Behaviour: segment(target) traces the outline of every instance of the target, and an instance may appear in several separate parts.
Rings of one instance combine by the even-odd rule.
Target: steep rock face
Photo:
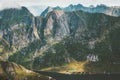
[[[26,69],[20,65],[18,65],[12,62],[0,61],[0,79],[5,80],[56,80],[50,77],[41,75],[32,71]]]
[[[0,53],[0,58],[3,60],[7,60],[11,57],[9,56],[15,55],[19,55],[14,57],[16,58],[11,58],[14,59],[12,60],[21,64],[23,64],[23,61],[27,66],[26,62],[26,58],[27,59],[33,59],[34,53],[38,50],[39,50],[41,46],[43,43],[42,44],[43,38],[43,31],[41,26],[43,25],[42,22],[43,22],[42,18],[38,17],[34,17],[25,7],[20,8],[22,9],[18,9],[14,8],[16,9],[11,8],[13,9],[8,9],[1,11],[0,12],[1,19],[0,20],[0,47],[1,45],[0,50],[1,48]],[[28,62],[30,62],[29,64],[33,63],[28,60],[27,61]],[[7,48],[6,46],[7,44]]]
[[[39,35],[38,34],[37,29],[35,25],[35,21],[33,15],[24,7],[20,8],[22,9],[7,9],[0,12],[1,19],[0,20],[0,28],[1,36],[9,42],[11,48],[11,46],[13,46],[17,49],[20,49],[26,46],[27,45],[29,44],[27,43],[33,42],[35,40],[40,39]]]
[[[52,38],[53,41],[51,42],[55,42],[56,41],[55,37],[61,38],[59,42],[52,45],[45,44],[49,47],[43,52],[44,55],[36,57],[34,60],[34,65],[40,64],[39,67],[54,66],[62,65],[68,63],[69,63],[74,60],[79,61],[87,60],[87,56],[92,55],[91,57],[92,59],[92,56],[96,56],[90,61],[95,61],[97,66],[98,65],[102,64],[101,65],[105,64],[110,67],[106,69],[104,66],[102,68],[98,68],[98,70],[94,65],[95,70],[99,72],[108,71],[110,70],[111,72],[118,71],[120,70],[118,69],[119,63],[119,58],[117,57],[116,56],[120,56],[119,53],[119,47],[120,45],[116,43],[119,43],[119,41],[117,41],[115,37],[109,37],[113,35],[118,35],[119,31],[116,33],[113,31],[117,29],[119,30],[120,28],[120,17],[114,17],[108,16],[104,14],[98,13],[92,14],[94,13],[89,13],[81,11],[68,12],[58,11],[53,11],[48,14],[46,24],[44,31],[46,35],[45,34],[44,37],[48,37],[48,39],[45,38],[46,42]],[[114,52],[114,46],[118,52]],[[111,65],[115,63],[113,62],[117,62],[117,64],[113,65]],[[99,58],[95,59],[97,55],[97,57]],[[112,45],[115,43],[115,44],[117,45]],[[47,35],[48,33],[50,36]],[[91,69],[90,67],[88,70]],[[111,60],[111,62],[108,61]],[[38,68],[36,67],[35,67],[36,69]],[[116,68],[116,69],[114,68],[115,66]],[[53,43],[48,43],[51,44]],[[61,37],[62,35],[62,39]],[[118,49],[117,47],[118,45]],[[114,54],[114,58],[113,56]],[[112,57],[112,61],[111,59]]]
[[[11,53],[13,48],[9,49],[10,46],[8,42],[0,36],[0,60],[9,59],[7,58],[11,55],[7,53],[9,52],[10,54],[10,51]]]
[[[62,11],[54,11],[50,13],[49,14],[46,19],[47,19],[46,25],[44,31],[44,33],[45,37],[46,35],[50,35],[54,38],[58,39],[58,40],[65,36],[65,35],[69,35],[70,31],[69,30],[68,21],[67,23],[67,18],[66,14]]]

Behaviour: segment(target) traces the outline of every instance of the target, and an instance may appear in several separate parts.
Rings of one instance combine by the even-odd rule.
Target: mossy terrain
[[[9,57],[9,61],[13,61],[17,63],[27,67],[28,68],[32,69],[33,64],[32,64],[34,60],[34,56],[36,55],[36,49],[39,49],[40,47],[40,41],[38,40],[39,41],[34,41],[34,42],[29,44],[29,45],[24,48],[23,48],[20,50],[14,53],[15,54]],[[37,44],[37,45],[36,46],[36,44]]]
[[[54,46],[44,53],[45,54],[43,58],[43,60],[49,62],[49,64],[44,66],[49,66],[47,67],[49,68],[44,68],[40,70],[46,71],[61,72],[66,73],[64,72],[69,73],[73,72],[71,73],[78,72],[76,71],[72,71],[68,68],[71,68],[72,70],[76,68],[74,67],[72,67],[71,64],[74,63],[72,64],[79,68],[78,71],[79,72],[84,72],[82,71],[87,72],[97,73],[110,72],[114,72],[112,73],[120,72],[119,66],[120,66],[119,62],[120,60],[119,56],[120,56],[119,54],[116,54],[112,52],[110,47],[111,43],[110,41],[106,39],[102,40],[98,39],[95,44],[95,48],[93,49],[89,49],[88,45],[87,44],[87,43],[83,45],[82,44],[78,42],[77,44],[77,42],[73,43],[75,42],[70,42],[70,44],[67,42],[69,42],[68,37],[67,39],[62,41],[62,42],[59,43],[54,45]],[[79,67],[87,60],[86,57],[88,55],[91,54],[98,55],[99,57],[99,61],[95,62],[93,62],[87,61],[84,65],[83,67]],[[40,64],[42,65],[41,68],[43,65],[42,64],[47,62],[40,63],[39,61],[38,63],[35,63],[37,64],[35,65]],[[57,53],[53,53],[51,50],[57,51]],[[56,46],[60,47],[59,48],[59,50],[58,50]],[[60,63],[56,63],[59,61]],[[60,64],[61,62],[63,64]],[[64,42],[66,41],[67,43]],[[47,55],[49,54],[50,56]],[[60,56],[57,56],[58,55]],[[66,65],[68,66],[65,66]]]

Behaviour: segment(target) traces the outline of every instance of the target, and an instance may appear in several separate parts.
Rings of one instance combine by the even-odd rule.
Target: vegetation
[[[20,65],[14,64],[16,63],[10,62],[0,61],[0,79],[5,80],[49,80],[49,77],[41,75],[32,71],[26,69]]]

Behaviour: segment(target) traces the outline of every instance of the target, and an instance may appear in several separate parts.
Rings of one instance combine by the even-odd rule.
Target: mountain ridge
[[[75,10],[80,10],[91,13],[102,13],[113,16],[120,16],[120,7],[112,6],[114,7],[109,7],[103,4],[99,5],[95,6],[97,7],[92,6],[86,7],[81,4],[73,5],[72,4],[66,7],[58,7],[60,6],[56,7],[49,7],[44,10],[40,15],[40,16],[45,17],[45,15],[51,11],[52,9],[52,11],[55,10],[62,10],[66,12],[77,11]],[[51,9],[50,11],[48,10]]]
[[[12,48],[14,48],[11,55],[8,55],[6,60],[11,61],[24,66],[29,69],[33,70],[37,70],[48,67],[52,67],[54,70],[54,67],[58,66],[63,66],[72,62],[73,61],[75,61],[79,63],[79,61],[84,61],[88,60],[89,64],[84,64],[87,66],[84,66],[86,72],[102,72],[107,71],[114,72],[119,72],[120,70],[118,67],[119,65],[119,49],[120,45],[117,43],[120,43],[119,38],[120,21],[120,17],[118,17],[106,15],[102,13],[90,13],[82,11],[79,11],[65,12],[62,10],[56,10],[49,12],[45,18],[41,17],[36,17],[26,10],[23,9],[19,11],[7,11],[11,13],[1,16],[5,19],[1,18],[0,21],[0,32],[3,39],[5,39],[10,46],[9,48],[8,46],[8,53],[7,51],[3,54],[9,54],[9,52]],[[111,67],[106,68],[103,64],[107,64],[105,65]],[[5,24],[2,22],[5,22],[7,21],[9,22]],[[102,67],[97,67],[95,66],[100,66],[98,65],[102,65]],[[18,15],[14,17],[13,14],[14,14]],[[114,64],[115,61],[118,64]],[[0,44],[2,45],[4,49],[4,45]],[[0,53],[4,52],[2,50]],[[19,14],[19,13],[23,13],[24,14]]]

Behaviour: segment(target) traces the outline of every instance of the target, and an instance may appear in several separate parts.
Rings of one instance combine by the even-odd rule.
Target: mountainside
[[[18,65],[12,62],[2,61],[0,61],[0,79],[3,80],[55,80],[50,77],[41,75],[32,71],[26,69],[20,65]]]
[[[50,39],[51,37],[54,43],[56,39],[57,40],[60,41],[50,47],[44,54],[46,54],[42,60],[43,60],[43,63],[49,62],[51,62],[48,64],[44,66],[57,66],[63,64],[68,64],[75,61],[85,61],[87,60],[91,62],[89,64],[89,62],[81,68],[85,69],[82,71],[98,72],[102,72],[106,71],[111,72],[119,72],[118,66],[120,65],[119,58],[120,54],[119,56],[120,50],[119,52],[120,45],[118,39],[120,38],[114,36],[118,36],[120,32],[118,31],[116,31],[120,29],[120,17],[112,17],[102,14],[98,13],[92,14],[93,13],[88,13],[81,11],[68,12],[58,11],[51,11],[47,16],[47,25],[44,31],[45,31],[46,35],[50,35],[46,37]],[[55,68],[53,67],[52,71],[53,70],[59,71],[59,68]],[[39,61],[38,64],[41,64],[42,62]],[[75,69],[73,67],[73,73]],[[38,60],[40,59],[38,56]],[[107,67],[105,67],[105,63]],[[60,68],[63,69],[63,67]],[[100,66],[102,67],[97,67]]]
[[[101,4],[102,5],[97,5],[96,7],[92,6],[86,7],[80,4],[76,5],[71,5],[73,4],[69,5],[68,7],[61,8],[63,7],[49,7],[42,12],[40,16],[45,17],[46,17],[46,16],[50,11],[57,10],[62,10],[66,12],[70,12],[80,10],[91,13],[102,13],[112,16],[120,16],[120,7],[109,7],[105,5]]]
[[[120,17],[109,16],[101,13],[90,13],[82,11],[74,11],[66,12],[62,10],[56,10],[49,12],[45,18],[39,17],[34,17],[25,7],[21,7],[23,8],[19,10],[17,9],[10,9],[4,10],[0,12],[0,37],[1,35],[0,42],[0,56],[2,60],[7,60],[18,63],[19,64],[26,67],[27,68],[33,70],[40,70],[40,69],[53,71],[62,72],[74,72],[78,71],[82,72],[86,71],[87,72],[120,72],[120,67],[119,69],[120,63],[120,54],[119,56],[120,50],[120,40],[119,42],[120,36],[119,38],[120,30]],[[75,70],[74,68],[74,64],[78,66],[81,65],[81,67],[75,67]],[[8,46],[3,45],[4,43]],[[66,68],[68,67],[69,69]],[[80,70],[77,69],[79,68]]]
[[[35,41],[38,41],[39,43],[40,39],[40,27],[38,26],[42,25],[41,22],[42,24],[42,19],[40,18],[35,18],[25,7],[21,7],[23,8],[19,10],[20,9],[7,9],[0,12],[1,19],[0,20],[0,37],[1,35],[3,39],[4,38],[6,41],[7,42],[9,43],[9,48],[14,48],[16,52],[17,51],[20,50],[25,47],[29,45],[31,43]],[[36,23],[39,22],[39,24]]]

